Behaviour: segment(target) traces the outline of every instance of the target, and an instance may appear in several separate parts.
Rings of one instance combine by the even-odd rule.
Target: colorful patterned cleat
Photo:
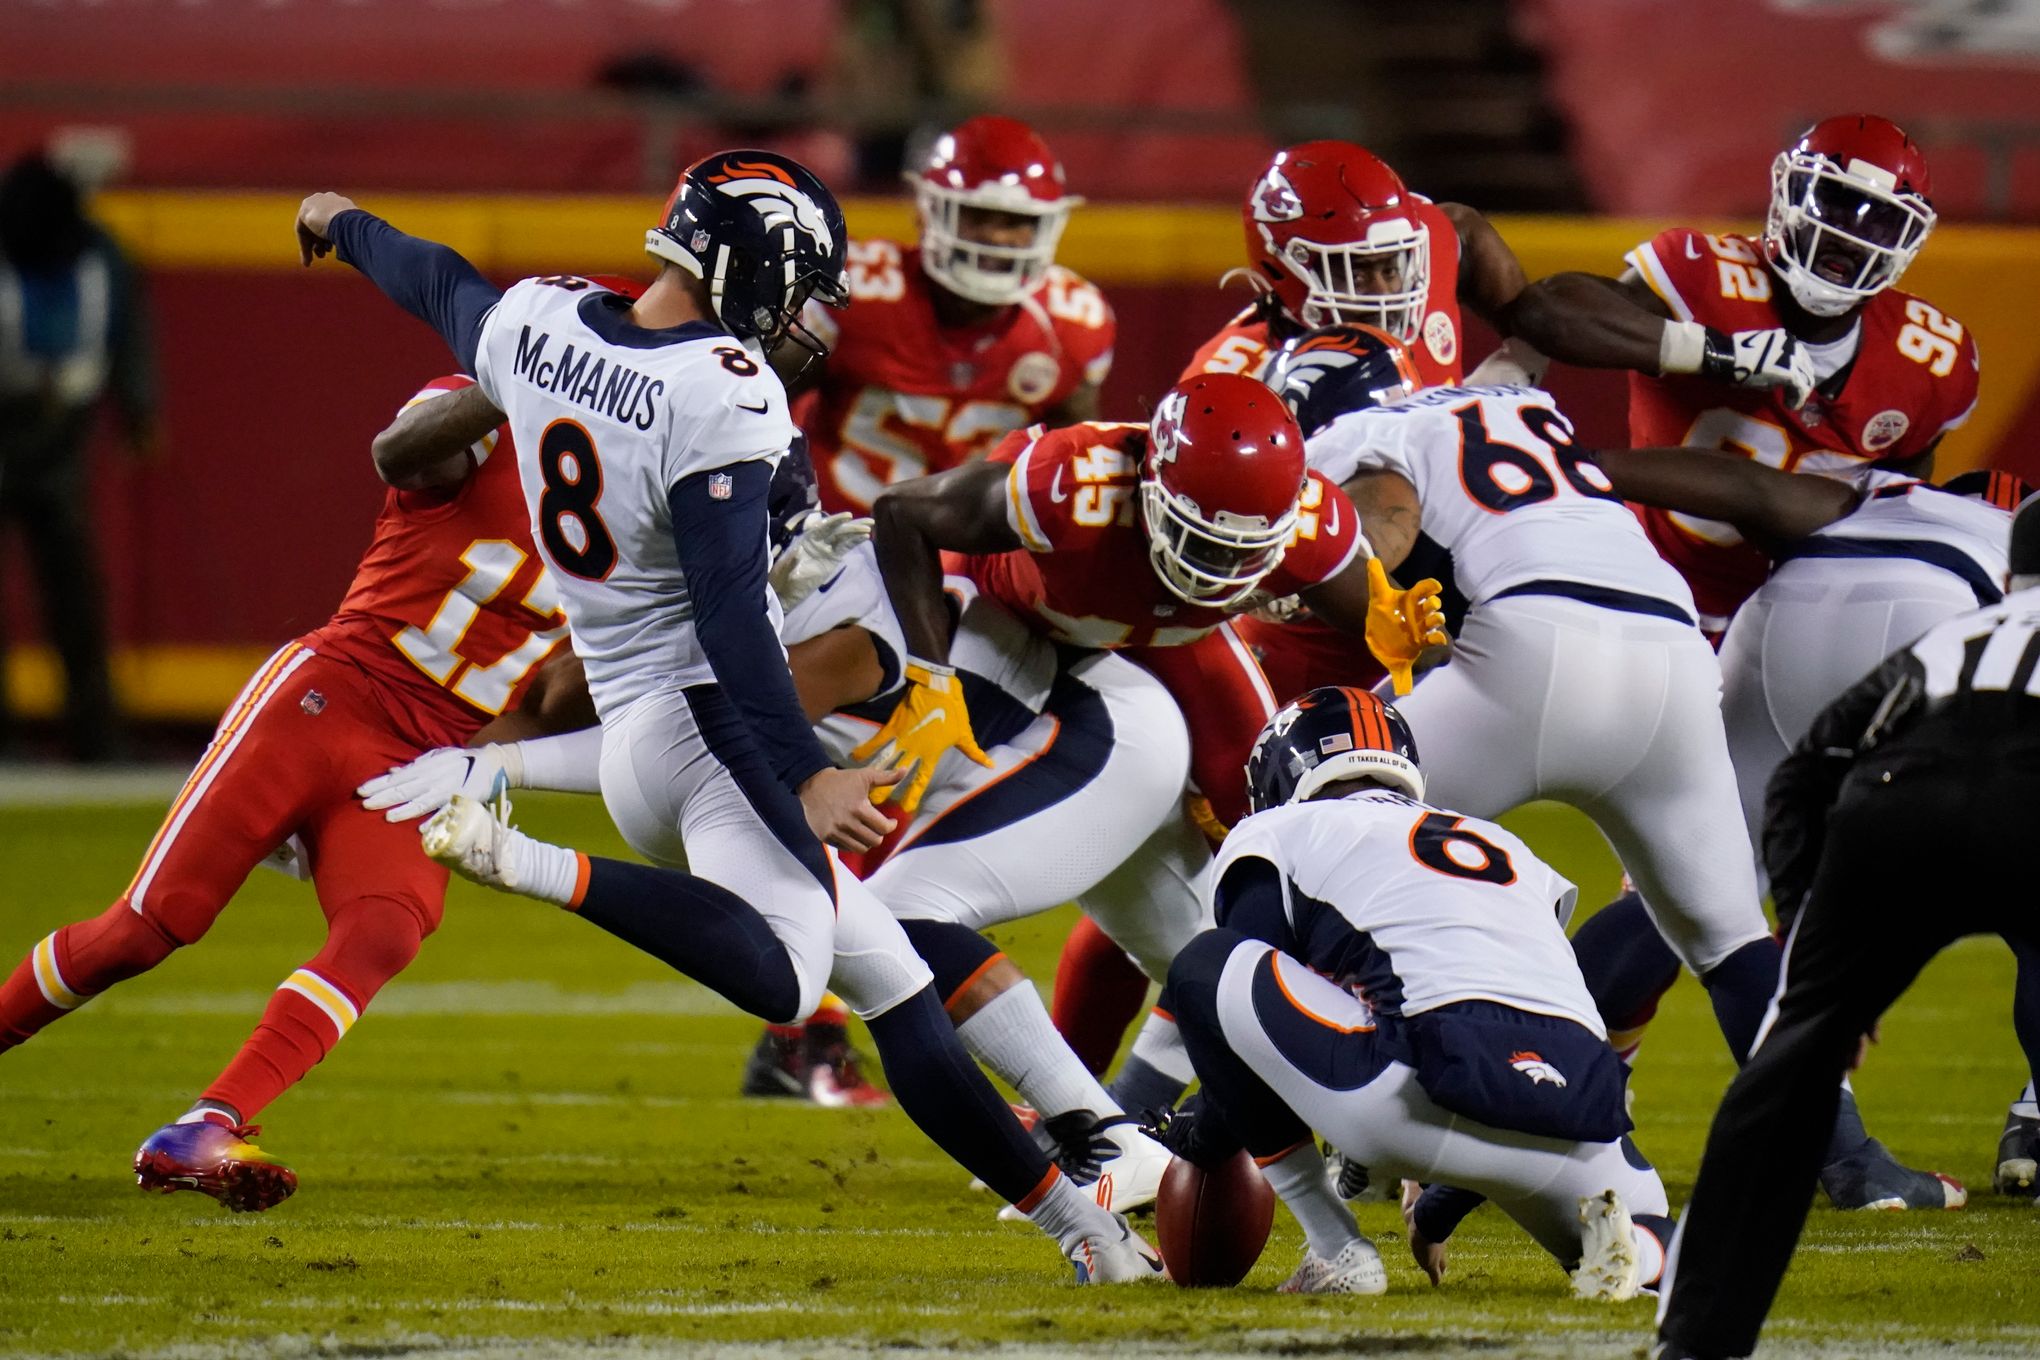
[[[249,1141],[261,1131],[255,1126],[230,1126],[217,1121],[169,1124],[150,1136],[140,1147],[133,1162],[139,1187],[161,1194],[190,1189],[208,1195],[237,1213],[270,1209],[292,1195],[297,1187],[296,1173]]]

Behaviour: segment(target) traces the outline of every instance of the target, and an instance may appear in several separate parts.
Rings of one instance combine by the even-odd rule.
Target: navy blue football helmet
[[[1250,810],[1256,812],[1306,800],[1326,785],[1345,779],[1372,779],[1421,801],[1425,788],[1414,739],[1402,714],[1373,693],[1353,687],[1325,686],[1310,691],[1274,714],[1260,732],[1246,766]]]
[[[1399,401],[1423,387],[1405,347],[1387,332],[1363,324],[1327,326],[1289,340],[1268,364],[1263,380],[1289,404],[1305,437],[1310,438],[1342,414]]]
[[[787,339],[820,358],[828,346],[800,323],[801,311],[810,296],[836,308],[848,304],[846,269],[847,228],[839,204],[818,178],[792,159],[768,151],[742,150],[712,154],[686,169],[668,202],[661,225],[647,232],[646,247],[650,254],[690,272],[707,284],[715,316],[732,336],[755,340],[768,352]]]

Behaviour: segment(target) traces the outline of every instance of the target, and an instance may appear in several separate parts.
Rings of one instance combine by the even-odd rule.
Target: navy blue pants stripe
[[[1044,713],[1057,719],[1059,725],[1046,747],[1034,757],[981,787],[941,814],[925,833],[915,838],[913,845],[949,844],[983,837],[1053,806],[1084,789],[1101,774],[1111,754],[1114,730],[1106,700],[1094,689],[1063,673],[1053,685]]]
[[[809,871],[834,902],[836,881],[824,847],[811,830],[800,802],[773,771],[742,716],[717,684],[686,687],[684,693],[696,724],[712,756],[727,769],[741,793],[776,840]]]
[[[1324,1088],[1337,1091],[1356,1090],[1372,1082],[1393,1060],[1389,1044],[1376,1029],[1347,1029],[1305,1010],[1290,994],[1277,971],[1277,960],[1288,957],[1272,950],[1261,957],[1254,966],[1250,993],[1255,1016],[1268,1040],[1292,1066]],[[1306,967],[1290,957],[1288,963],[1300,976],[1311,976]]]

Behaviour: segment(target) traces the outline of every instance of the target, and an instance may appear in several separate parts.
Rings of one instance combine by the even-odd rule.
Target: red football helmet
[[[1286,314],[1306,328],[1345,323],[1369,324],[1411,344],[1420,332],[1429,285],[1429,233],[1413,214],[1416,201],[1390,166],[1360,146],[1341,141],[1313,141],[1279,151],[1261,174],[1242,207],[1247,247],[1258,280],[1272,289]]]
[[[1903,130],[1880,116],[1856,114],[1832,117],[1815,124],[1773,162],[1771,201],[1763,240],[1772,266],[1801,307],[1818,316],[1839,316],[1862,304],[1897,281],[1920,250],[1937,219],[1930,202],[1930,181],[1924,154]]]
[[[972,301],[999,306],[1014,304],[1040,286],[1046,277],[1071,210],[1084,200],[1065,191],[1063,169],[1042,138],[1024,123],[998,115],[979,115],[936,138],[920,171],[906,176],[914,188],[920,216],[922,267],[940,285]],[[971,239],[962,231],[962,212],[970,207],[1034,218],[1032,240],[1025,244],[994,244]]]
[[[1282,398],[1254,379],[1239,374],[1211,373],[1195,376],[1172,387],[1155,410],[1141,471],[1140,502],[1154,570],[1170,591],[1188,603],[1223,609],[1240,602],[1279,564],[1295,527],[1306,468],[1302,435]]]

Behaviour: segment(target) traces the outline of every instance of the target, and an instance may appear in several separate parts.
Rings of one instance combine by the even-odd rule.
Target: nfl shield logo
[[[301,710],[308,715],[316,716],[324,711],[327,702],[322,693],[316,689],[310,689],[302,696],[300,704]]]
[[[733,489],[733,477],[726,473],[715,473],[710,476],[708,484],[708,492],[711,499],[722,500],[730,500]]]

